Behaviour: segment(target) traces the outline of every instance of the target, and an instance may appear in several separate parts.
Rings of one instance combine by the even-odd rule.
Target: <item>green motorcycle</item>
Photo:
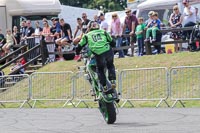
[[[87,55],[89,54],[81,54],[84,56],[82,56],[84,61],[85,67],[85,76],[87,80],[88,80],[92,87],[91,93],[94,97],[94,101],[97,101],[99,106],[99,109],[104,118],[107,124],[113,124],[116,120],[116,110],[117,108],[116,103],[120,102],[119,101],[118,95],[119,95],[116,90],[117,89],[112,89],[112,92],[110,93],[105,93],[103,90],[103,86],[100,84],[96,70],[96,61],[94,57],[90,56]],[[107,78],[107,84],[108,88],[111,88],[111,84],[109,80]],[[105,70],[105,73],[107,73],[107,70]]]

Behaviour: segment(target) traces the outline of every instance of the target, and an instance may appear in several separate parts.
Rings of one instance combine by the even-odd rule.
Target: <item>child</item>
[[[159,18],[158,19],[158,14],[159,13],[155,12],[153,14],[153,19],[152,23],[153,27],[147,29],[145,42],[149,41],[150,39],[149,40],[150,36],[150,35],[152,31],[152,37],[153,37],[152,41],[156,41],[156,31],[160,29],[160,26],[161,22]]]
[[[17,44],[17,42],[10,29],[7,30],[6,39],[6,44],[1,48],[4,50],[5,54],[9,53],[10,51],[10,47],[15,44]],[[15,42],[15,43],[14,44],[14,42]]]
[[[142,56],[143,55],[144,47],[144,41],[143,32],[145,28],[145,24],[143,22],[143,18],[141,17],[139,18],[138,19],[139,25],[137,25],[135,35],[136,33],[138,45],[138,56]]]
[[[16,70],[21,67],[22,67],[22,65],[19,59],[18,61],[17,59],[16,64],[9,70],[12,72]],[[20,71],[15,74],[24,74],[25,73],[25,69],[23,68],[22,68],[19,70]]]

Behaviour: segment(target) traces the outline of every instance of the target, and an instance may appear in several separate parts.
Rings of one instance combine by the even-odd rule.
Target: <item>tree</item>
[[[60,2],[61,4],[66,5],[78,7],[88,8],[92,9],[96,9],[101,10],[105,12],[112,11],[117,11],[124,10],[125,7],[127,7],[126,0],[72,0],[74,1],[70,0],[60,0]]]

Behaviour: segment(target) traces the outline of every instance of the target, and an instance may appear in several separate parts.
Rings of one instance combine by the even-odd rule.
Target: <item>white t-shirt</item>
[[[103,20],[100,25],[100,29],[104,29],[102,30],[106,29],[107,32],[108,28],[108,23],[104,20]]]
[[[39,45],[40,41],[40,36],[36,36],[35,39],[35,43],[37,44],[38,43]],[[35,31],[35,35],[40,35],[40,28],[36,28]]]
[[[196,22],[196,12],[195,8],[191,6],[190,9],[190,10],[192,13],[192,15],[189,15],[189,14],[186,7],[185,6],[183,14],[184,18],[184,22],[183,20],[184,25],[189,22],[197,23]]]

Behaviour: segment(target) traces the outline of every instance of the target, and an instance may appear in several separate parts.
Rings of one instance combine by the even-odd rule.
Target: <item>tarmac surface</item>
[[[167,108],[133,108],[131,109],[119,109],[116,123],[111,125],[107,125],[104,120],[98,109],[0,109],[0,133],[200,133],[200,108],[173,108],[175,109]]]

